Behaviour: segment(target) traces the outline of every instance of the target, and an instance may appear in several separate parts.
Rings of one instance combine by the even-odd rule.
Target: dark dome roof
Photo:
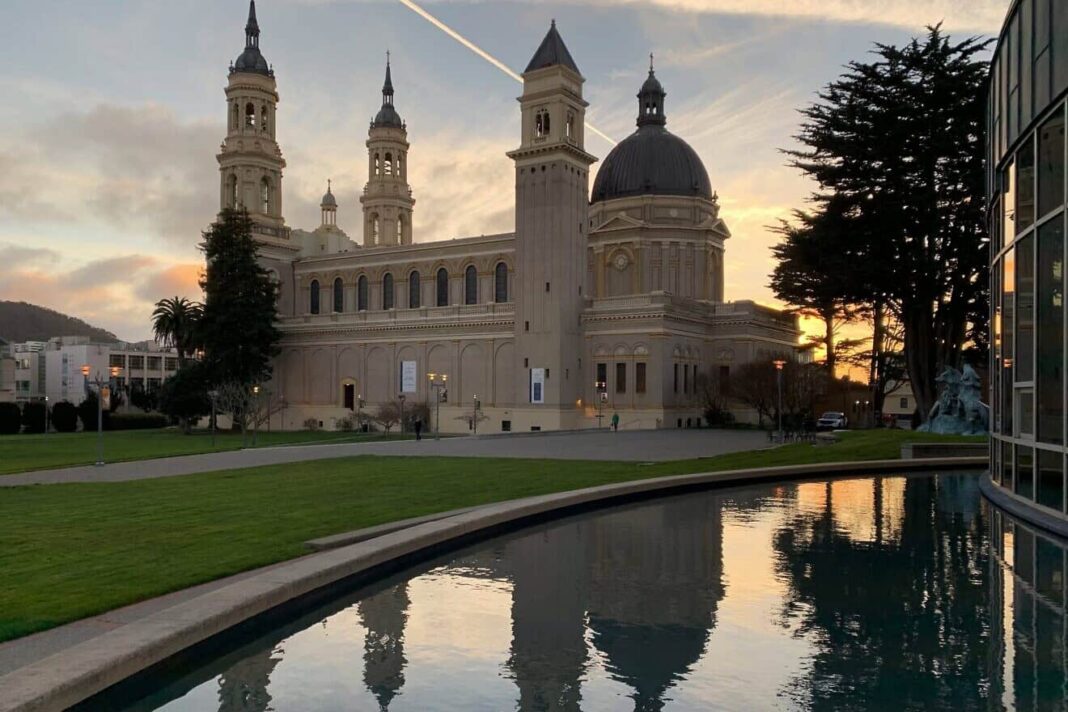
[[[593,185],[592,202],[596,202],[637,195],[666,195],[699,197],[712,200],[712,190],[707,172],[698,154],[683,140],[659,125],[644,125],[614,148],[603,161]]]
[[[384,104],[376,115],[373,123],[375,127],[381,127],[385,126],[390,127],[403,128],[404,123],[392,104]]]
[[[252,47],[247,47],[233,64],[233,71],[240,72],[256,73],[271,76],[270,67],[258,48]]]

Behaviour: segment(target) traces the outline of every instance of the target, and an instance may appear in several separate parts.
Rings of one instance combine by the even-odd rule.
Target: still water
[[[123,709],[180,711],[473,710],[744,710],[1067,709],[1065,625],[1065,546],[1014,522],[980,499],[976,474],[945,474],[847,479],[698,493],[584,514],[492,539],[352,593],[197,668],[156,685],[156,693]]]

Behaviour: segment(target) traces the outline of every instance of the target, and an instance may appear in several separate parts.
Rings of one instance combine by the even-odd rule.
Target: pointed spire
[[[245,30],[246,34],[246,48],[258,47],[258,40],[260,32],[256,15],[255,0],[250,0],[249,15]]]
[[[524,73],[548,67],[559,65],[565,66],[577,74],[581,74],[556,28],[554,18],[548,32],[524,71]]]
[[[394,90],[391,78],[390,53],[389,50],[386,51],[387,61],[384,85],[382,90],[383,94],[383,104],[392,103],[392,97],[394,93]]]

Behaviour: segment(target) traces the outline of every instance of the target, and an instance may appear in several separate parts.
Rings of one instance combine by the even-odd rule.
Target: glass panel
[[[1053,83],[1053,95],[1057,95],[1068,86],[1068,61],[1064,61],[1068,58],[1068,4],[1062,0],[1052,0],[1052,19],[1051,36],[1052,40],[1054,72]]]
[[[443,268],[438,270],[436,277],[436,302],[437,306],[448,306],[448,275],[446,270]]]
[[[1013,399],[1012,392],[1013,382],[1015,279],[1015,248],[1010,247],[1002,257],[1001,287],[1002,291],[1001,301],[1003,326],[1002,331],[1003,349],[1001,363],[1001,374],[1000,379],[1002,387],[1001,401],[1002,405],[1001,433],[1008,435],[1013,434]]]
[[[366,276],[361,276],[358,281],[358,286],[357,290],[358,294],[358,311],[366,311],[368,308],[368,282]]]
[[[1019,445],[1016,448],[1016,475],[1015,492],[1019,495],[1028,499],[1034,500],[1033,448]]]
[[[615,393],[626,393],[626,363],[616,363],[616,371],[615,378],[616,384]]]
[[[1059,111],[1041,126],[1038,132],[1038,183],[1039,187],[1038,208],[1040,216],[1059,208],[1064,204],[1065,148],[1065,120],[1063,111]]]
[[[507,265],[503,262],[496,265],[495,272],[495,302],[504,303],[508,301],[508,274]]]
[[[1056,219],[1042,225],[1038,232],[1038,289],[1037,296],[1038,340],[1036,381],[1038,428],[1038,439],[1045,442],[1063,443],[1063,391],[1064,385],[1063,370],[1064,348],[1064,232],[1062,219]]]
[[[635,382],[635,392],[640,394],[646,392],[646,363],[642,362],[636,363]]]
[[[1016,288],[1017,292],[1015,369],[1017,383],[1028,382],[1033,379],[1034,282],[1034,241],[1033,234],[1018,240],[1016,259]]]
[[[1001,432],[1000,423],[1003,416],[1002,393],[1000,382],[1001,371],[1002,347],[1001,300],[995,297],[992,301],[991,332],[991,361],[990,384],[992,403],[992,414],[991,432]],[[991,282],[990,287],[992,295],[999,295],[1001,288],[1001,264],[995,260],[991,270]]]
[[[1021,127],[1026,127],[1031,120],[1032,116],[1031,89],[1032,71],[1032,35],[1031,31],[1032,5],[1032,0],[1022,0],[1019,11],[1022,27],[1020,50],[1020,106],[1021,112],[1020,123]]]
[[[1034,433],[1034,393],[1032,388],[1019,388],[1016,392],[1017,411],[1016,416],[1017,419],[1018,435],[1023,436],[1032,437]]]
[[[1063,455],[1059,452],[1040,450],[1038,454],[1038,485],[1037,502],[1058,511],[1062,511],[1064,486],[1063,481]]]
[[[472,305],[478,302],[477,295],[478,297],[477,271],[474,266],[468,266],[465,272],[465,304]]]
[[[310,286],[310,310],[311,314],[318,314],[320,311],[320,300],[319,281],[313,280]]]
[[[1034,18],[1034,47],[1036,56],[1049,45],[1049,5],[1051,0],[1036,0]]]
[[[1011,244],[1016,235],[1015,214],[1016,200],[1015,196],[1016,186],[1016,167],[1014,161],[1009,163],[1002,175],[1002,181],[1003,197],[1002,201],[1003,211],[1002,232],[1004,244]]]
[[[333,312],[343,312],[344,308],[344,289],[342,280],[339,278],[335,280],[333,288]]]
[[[1017,233],[1023,232],[1035,222],[1034,203],[1034,169],[1035,157],[1033,140],[1026,140],[1017,155],[1016,166],[1016,207],[1015,212]]]

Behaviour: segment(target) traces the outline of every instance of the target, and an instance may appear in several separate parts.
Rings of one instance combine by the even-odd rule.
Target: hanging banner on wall
[[[530,371],[530,402],[533,404],[544,404],[544,399],[545,368],[532,368]]]
[[[400,389],[402,393],[416,393],[417,389],[417,374],[416,361],[401,361],[401,387]]]

